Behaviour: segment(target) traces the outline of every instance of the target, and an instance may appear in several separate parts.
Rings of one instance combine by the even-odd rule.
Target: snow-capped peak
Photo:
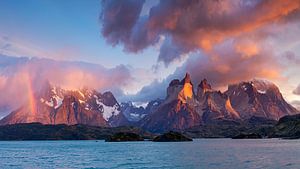
[[[256,89],[259,93],[264,94],[268,91],[266,90],[268,90],[272,88],[277,88],[276,85],[269,81],[264,79],[253,79],[251,82],[252,84]]]

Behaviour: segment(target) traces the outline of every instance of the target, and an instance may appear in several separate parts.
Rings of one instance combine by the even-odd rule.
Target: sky
[[[0,2],[0,16],[1,26],[0,24],[1,35],[31,48],[26,55],[33,55],[37,57],[46,57],[55,59],[72,60],[76,60],[102,64],[108,67],[112,67],[121,64],[129,64],[138,67],[150,67],[146,62],[155,63],[155,58],[151,56],[157,53],[153,50],[149,50],[137,55],[125,53],[120,46],[114,47],[106,43],[104,38],[101,37],[99,15],[101,7],[101,2],[97,0],[91,0],[87,1],[79,0],[42,0],[44,1],[34,0],[25,1],[17,0],[5,0]]]
[[[225,90],[228,84],[259,78],[270,80],[278,85],[285,98],[295,106],[300,106],[300,33],[300,0],[294,0],[238,0],[234,1],[226,0],[221,1],[147,0],[111,0],[107,1],[91,0],[0,0],[0,56],[4,56],[0,62],[0,91],[17,91],[12,88],[20,88],[25,72],[30,75],[30,79],[37,87],[40,81],[51,79],[53,83],[71,88],[80,87],[88,85],[99,90],[112,90],[120,100],[145,101],[159,97],[164,97],[168,83],[175,78],[182,78],[186,71],[190,73],[195,84],[199,83],[203,78],[207,78],[216,89]],[[66,69],[64,65],[70,65]],[[6,105],[8,101],[0,105]],[[7,94],[13,95],[13,92]]]

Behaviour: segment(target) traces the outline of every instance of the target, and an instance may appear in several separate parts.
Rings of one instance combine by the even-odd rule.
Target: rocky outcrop
[[[208,83],[207,79],[203,79],[198,86],[197,91],[197,95],[198,99],[199,99],[203,98],[206,92],[208,92],[212,91],[211,85]]]
[[[273,132],[270,135],[270,137],[281,138],[298,139],[300,139],[300,114],[296,114],[298,115],[286,116],[281,118],[278,122],[274,128]]]
[[[232,139],[259,139],[263,138],[260,134],[254,133],[242,133],[236,136],[232,137]]]
[[[91,109],[91,110],[88,109],[80,104],[80,102],[75,96],[71,95],[66,95],[63,100],[63,101],[62,105],[58,108],[53,117],[52,123],[49,124],[66,124],[70,125],[79,124],[86,124],[94,126],[108,126],[107,120],[106,122],[102,114],[96,110]]]
[[[171,131],[167,133],[165,133],[163,134],[158,136],[153,139],[153,142],[181,142],[188,141],[192,141],[194,140],[178,132],[175,132]]]
[[[108,137],[108,138],[104,140],[107,142],[121,142],[136,141],[144,141],[144,139],[139,135],[135,133],[125,132],[120,132]]]
[[[180,81],[177,79],[171,81],[167,90],[167,98],[160,105],[157,110],[147,116],[140,121],[140,126],[145,129],[154,132],[161,132],[171,130],[182,130],[188,128],[192,126],[199,125],[201,121],[201,116],[197,113],[193,103],[195,102],[194,98],[193,85],[190,78],[190,74],[186,74],[185,78]]]
[[[203,97],[203,101],[204,101],[202,105],[204,112],[203,110],[202,118],[203,122],[208,123],[215,120],[222,119],[233,119],[237,120],[240,119],[240,116],[238,112],[232,107],[231,102],[229,98],[226,94],[224,94],[219,91],[212,91],[206,93],[204,99]]]

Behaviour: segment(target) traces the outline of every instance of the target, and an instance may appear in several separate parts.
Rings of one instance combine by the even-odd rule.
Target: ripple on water
[[[197,139],[193,142],[179,143],[164,143],[142,142],[110,143],[102,141],[37,141],[1,142],[0,147],[0,160],[1,168],[88,168],[92,169],[97,168],[182,168],[241,168],[245,169],[250,168],[300,168],[300,140],[282,140],[276,139],[254,140],[211,139]]]

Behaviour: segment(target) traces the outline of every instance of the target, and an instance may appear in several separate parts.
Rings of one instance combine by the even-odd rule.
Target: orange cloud
[[[252,57],[258,54],[259,52],[259,47],[253,42],[251,41],[247,41],[249,42],[240,42],[235,44],[235,50],[239,53],[240,53],[242,58],[245,59],[251,58]]]
[[[139,18],[140,12],[134,13],[136,17],[126,18],[129,22],[122,22],[118,20],[121,18],[109,17],[105,18],[105,13],[109,14],[113,10],[117,13],[115,16],[124,16],[127,14],[121,12],[123,11],[110,8],[104,8],[103,12],[104,14],[102,26],[103,31],[107,32],[109,29],[109,33],[103,33],[103,36],[114,43],[122,43],[127,51],[137,52],[158,42],[159,37],[163,35],[171,39],[171,43],[167,41],[161,48],[161,53],[158,60],[166,63],[166,65],[179,58],[184,54],[198,50],[211,51],[217,45],[229,39],[243,37],[247,34],[255,32],[273,24],[276,26],[282,24],[289,19],[290,16],[300,12],[300,0],[281,0],[247,1],[239,0],[233,1],[229,0],[217,1],[195,1],[173,0],[165,0],[150,9],[149,17]],[[109,6],[120,5],[124,11],[131,9],[133,3],[139,7],[143,5],[139,2],[131,1],[128,4],[117,1],[105,1],[105,5]],[[245,58],[255,55],[258,51],[252,44],[251,46],[237,46],[238,50],[243,53]],[[165,50],[174,50],[175,47],[176,52],[168,52]],[[122,31],[127,33],[122,35]],[[169,47],[165,47],[168,43]],[[111,27],[112,24],[116,27]]]
[[[51,84],[59,86],[65,89],[73,90],[83,88],[88,88],[98,90],[102,92],[105,90],[120,90],[128,84],[132,78],[128,68],[122,65],[109,69],[103,67],[99,65],[79,62],[53,61],[55,60],[32,58],[34,59],[22,58],[15,58],[13,63],[8,59],[7,64],[5,60],[10,57],[4,57],[0,55],[1,64],[0,67],[0,107],[7,106],[14,109],[28,102],[31,106],[31,110],[35,109],[34,96],[43,86],[46,81],[49,81]]]

